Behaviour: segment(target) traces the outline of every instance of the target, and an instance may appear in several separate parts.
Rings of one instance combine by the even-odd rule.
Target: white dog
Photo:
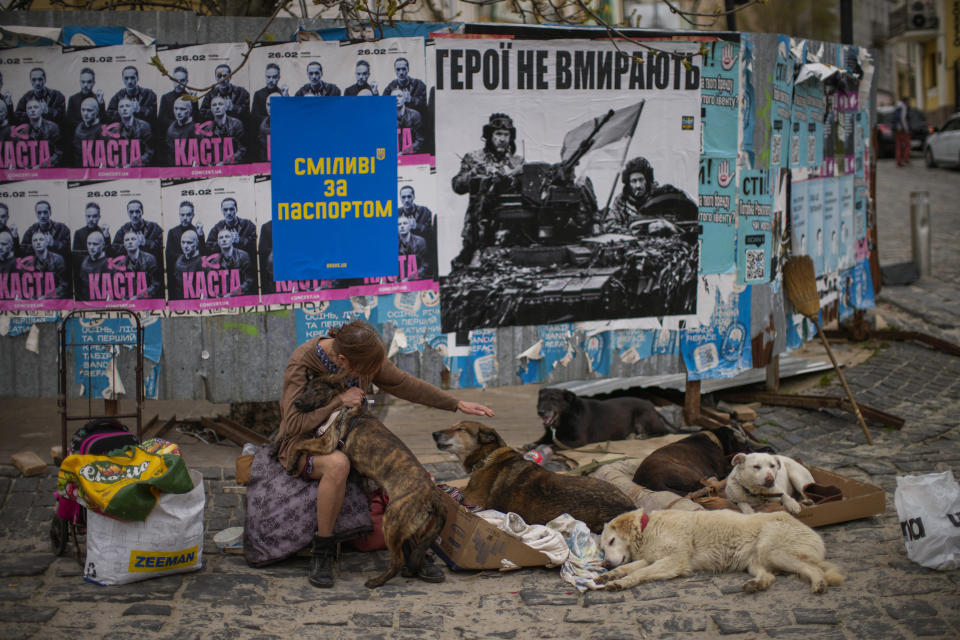
[[[743,513],[754,513],[754,508],[771,501],[779,501],[790,514],[798,514],[801,510],[801,504],[796,501],[795,496],[802,496],[804,487],[815,482],[812,475],[804,466],[789,457],[762,453],[737,454],[732,459],[733,468],[727,478],[725,488],[726,498],[737,504]],[[807,499],[804,503],[811,504]]]
[[[604,526],[601,543],[605,568],[617,567],[595,579],[607,589],[626,589],[643,582],[684,576],[699,570],[720,572],[746,570],[753,578],[743,585],[743,591],[754,592],[768,588],[775,580],[774,572],[779,571],[796,573],[809,582],[814,593],[823,593],[827,586],[841,583],[845,577],[838,568],[825,560],[825,548],[821,536],[785,512],[744,514],[729,510],[701,511],[694,512],[671,510],[657,511],[647,515],[640,509],[620,515]]]

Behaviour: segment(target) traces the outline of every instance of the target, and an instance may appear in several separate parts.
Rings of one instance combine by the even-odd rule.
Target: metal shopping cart
[[[144,333],[139,314],[128,309],[106,308],[107,309],[76,310],[66,315],[58,325],[59,348],[58,353],[58,409],[61,425],[61,456],[77,453],[107,453],[100,450],[111,442],[109,433],[120,434],[125,431],[132,439],[133,435],[121,421],[135,419],[136,423],[135,443],[142,440],[142,410],[144,395],[143,368]],[[103,399],[103,413],[95,411],[101,400],[92,396],[94,368],[86,365],[85,391],[86,410],[70,413],[67,400],[69,385],[70,354],[81,348],[79,363],[89,363],[95,360],[95,356],[109,351],[110,358],[119,360],[121,348],[132,348],[135,374],[134,410],[122,413],[115,393]],[[71,510],[62,497],[50,528],[50,538],[53,551],[57,556],[63,555],[72,538],[78,561],[82,567],[84,560],[80,547],[80,537],[86,534],[86,509],[76,504]],[[83,332],[77,331],[70,335],[70,322],[76,319],[75,328],[94,327],[99,323],[115,318],[128,319],[133,329],[132,340],[130,334],[105,337],[100,333],[94,333],[92,338],[83,339]],[[68,424],[80,421],[84,423],[68,442]],[[63,462],[61,458],[54,461],[59,465]],[[116,443],[119,439],[114,437],[112,442]]]

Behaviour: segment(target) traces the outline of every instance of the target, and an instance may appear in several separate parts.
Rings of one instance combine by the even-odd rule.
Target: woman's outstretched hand
[[[460,400],[457,405],[457,410],[463,413],[478,416],[495,417],[495,413],[489,408],[478,403],[471,402]]]

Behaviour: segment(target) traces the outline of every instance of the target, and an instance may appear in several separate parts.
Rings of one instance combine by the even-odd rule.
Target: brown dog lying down
[[[446,521],[446,509],[441,496],[430,476],[406,445],[376,418],[358,408],[346,411],[345,419],[338,420],[320,437],[298,443],[298,449],[311,454],[330,454],[342,441],[342,449],[357,473],[375,480],[390,497],[382,519],[383,536],[390,556],[390,564],[384,573],[365,582],[368,589],[380,586],[400,572],[410,576],[418,575],[429,547],[439,535]],[[329,403],[336,394],[343,390],[343,385],[331,376],[319,376],[309,381],[309,388],[296,399],[295,404],[303,412]]]
[[[466,503],[500,511],[517,513],[529,524],[544,524],[565,512],[583,522],[595,533],[599,533],[605,523],[617,515],[635,509],[633,502],[618,489],[608,482],[588,477],[554,473],[523,457],[521,453],[508,447],[496,431],[477,422],[463,421],[448,429],[434,432],[433,437],[438,449],[455,454],[471,477],[463,493]]]
[[[714,430],[704,430],[662,447],[648,455],[638,467],[633,482],[655,491],[667,490],[684,496],[703,487],[700,480],[712,477],[722,481],[731,471],[730,457],[737,453],[748,451],[747,437],[740,427],[725,426]]]

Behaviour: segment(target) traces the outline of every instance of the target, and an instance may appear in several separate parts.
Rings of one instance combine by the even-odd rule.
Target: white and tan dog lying
[[[701,571],[728,572],[746,570],[753,578],[743,585],[743,591],[752,592],[766,589],[775,581],[775,571],[796,573],[809,583],[814,593],[823,593],[827,586],[841,583],[845,577],[838,568],[825,560],[825,547],[820,535],[785,512],[744,514],[729,510],[695,511],[663,510],[646,515],[641,508],[618,516],[604,526],[601,542],[605,567],[614,569],[597,577],[596,582],[612,590],[629,588],[643,582],[668,579]]]
[[[814,482],[814,478],[804,466],[789,457],[764,453],[737,453],[732,460],[733,467],[727,478],[725,489],[727,499],[737,504],[741,511],[748,514],[754,512],[754,507],[759,507],[768,502],[780,502],[789,513],[796,514],[801,511],[801,504],[794,498],[803,496],[803,488]],[[804,503],[813,503],[804,499]]]

